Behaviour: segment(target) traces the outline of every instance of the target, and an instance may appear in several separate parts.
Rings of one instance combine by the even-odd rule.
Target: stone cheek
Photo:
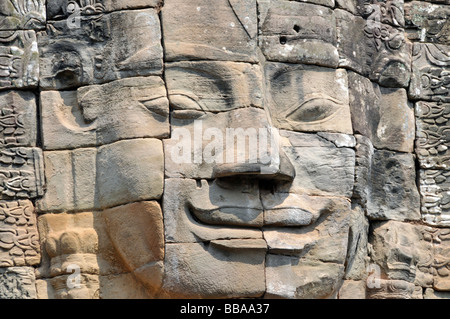
[[[275,297],[309,299],[335,298],[345,271],[344,263],[346,259],[349,227],[348,212],[350,207],[336,206],[330,214],[321,217],[319,221],[309,227],[286,230],[282,228],[270,229],[263,232],[269,248],[269,253],[266,258],[266,267],[267,297]]]
[[[381,150],[374,149],[369,139],[362,136],[357,136],[358,144],[356,148],[356,173],[355,190],[354,195],[366,206],[367,212],[367,216],[371,219],[380,220],[416,220],[420,219],[420,197],[415,182],[415,164],[412,154]]]
[[[353,127],[355,133],[368,137],[376,148],[402,152],[412,152],[414,148],[414,141],[416,133],[415,126],[414,108],[413,104],[408,101],[406,89],[396,89],[384,88],[364,77],[354,72],[349,72],[349,93]]]
[[[201,297],[218,298],[246,297],[251,298],[262,297],[265,292],[265,250],[249,247],[225,248],[221,247],[221,241],[213,242],[206,246],[202,243],[166,244],[165,272],[168,277],[164,282],[163,290],[168,292],[168,298],[197,298]]]
[[[47,190],[42,199],[38,200],[37,207],[40,212],[71,211],[89,210],[107,208],[135,201],[157,199],[161,197],[163,189],[163,153],[161,141],[154,139],[134,139],[121,141],[97,148],[86,148],[69,151],[58,151],[44,152],[44,158],[46,169]]]
[[[286,131],[281,131],[281,135],[285,138],[282,143],[283,149],[295,169],[295,177],[291,183],[280,183],[280,191],[317,196],[345,197],[350,198],[352,194],[354,180],[355,164],[355,151],[350,147],[354,146],[354,140],[352,136],[341,134],[309,134]],[[346,145],[341,145],[336,141],[340,138],[348,141]]]

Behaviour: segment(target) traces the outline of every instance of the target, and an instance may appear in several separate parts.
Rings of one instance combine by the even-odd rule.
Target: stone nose
[[[267,179],[285,181],[292,181],[295,177],[295,170],[292,164],[280,146],[274,151],[268,152],[264,158],[259,158],[253,163],[248,162],[244,163],[225,163],[216,165],[213,170],[213,177],[218,178],[234,176],[247,175],[260,179]]]

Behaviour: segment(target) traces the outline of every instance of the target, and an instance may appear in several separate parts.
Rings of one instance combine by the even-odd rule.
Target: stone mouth
[[[265,226],[274,226],[291,227],[295,227],[306,226],[311,224],[315,221],[314,214],[307,210],[300,207],[290,206],[286,206],[288,207],[283,207],[265,210],[264,223]]]
[[[197,219],[201,223],[208,225],[215,225],[249,227],[263,227],[263,211],[261,207],[250,207],[228,206],[219,207],[212,209],[203,209],[190,205],[189,210],[193,217]]]
[[[270,209],[263,209],[260,207],[251,207],[229,206],[218,207],[213,209],[203,209],[189,205],[189,212],[199,223],[207,225],[245,227],[258,228],[266,226],[289,227],[298,227],[311,225],[316,219],[313,213],[303,208],[295,206],[289,206]]]

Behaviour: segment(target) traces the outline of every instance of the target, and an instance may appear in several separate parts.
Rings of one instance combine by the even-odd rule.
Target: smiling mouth
[[[267,226],[276,226],[293,227],[306,226],[311,224],[316,221],[317,218],[310,211],[297,207],[281,207],[283,208],[270,209],[265,211],[264,218],[264,224]]]
[[[191,203],[186,206],[187,220],[191,232],[201,241],[216,245],[222,249],[248,249],[252,250],[259,249],[286,254],[299,254],[310,249],[317,244],[318,232],[314,230],[313,224],[320,218],[320,214],[314,214],[304,209],[292,206],[274,208],[265,210],[261,207],[240,207],[226,206],[213,209],[201,209],[194,207]],[[299,235],[304,234],[310,234],[303,239]]]
[[[189,210],[192,216],[201,223],[206,225],[229,226],[255,228],[260,228],[266,226],[296,227],[309,225],[316,221],[317,218],[310,211],[297,207],[285,207],[265,210],[261,208],[237,207],[230,206],[220,207],[213,209],[200,209],[190,205]]]
[[[195,218],[202,223],[208,225],[214,225],[233,226],[250,227],[254,228],[263,226],[263,212],[262,208],[236,207],[231,206],[219,207],[215,209],[202,209],[194,207],[190,204],[189,210],[194,217]]]

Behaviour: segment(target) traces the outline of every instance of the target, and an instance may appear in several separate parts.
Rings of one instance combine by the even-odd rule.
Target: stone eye
[[[171,104],[174,109],[187,110],[185,109],[194,110],[201,110],[203,109],[201,105],[199,103],[199,98],[192,93],[191,92],[179,91],[174,91],[170,96],[169,94],[169,99]]]
[[[286,117],[290,120],[297,122],[302,122],[311,123],[321,121],[325,121],[331,118],[338,111],[341,106],[341,103],[335,99],[322,97],[317,97],[306,100],[300,106],[293,108],[287,111]]]

